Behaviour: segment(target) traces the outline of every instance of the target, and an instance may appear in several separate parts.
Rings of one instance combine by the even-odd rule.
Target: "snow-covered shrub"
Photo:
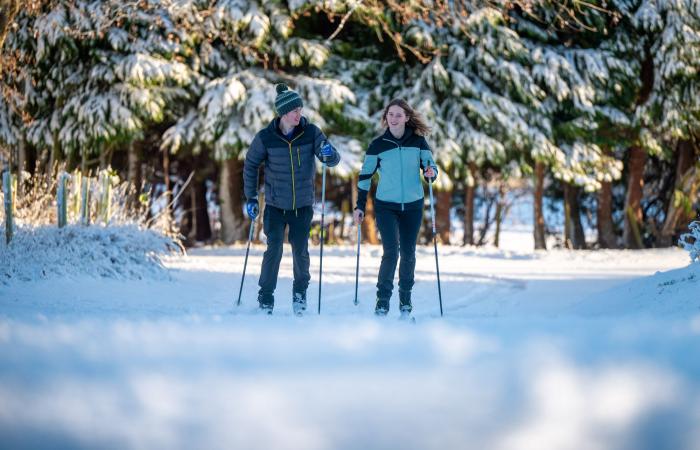
[[[682,247],[690,253],[691,260],[694,262],[700,262],[700,221],[693,221],[689,226],[689,232],[684,234],[680,236],[679,243]]]
[[[148,219],[148,203],[165,206],[164,200],[159,198],[149,199],[147,194],[141,194],[139,208],[129,204],[129,196],[132,195],[133,186],[118,176],[112,169],[105,169],[96,174],[91,174],[88,180],[89,202],[89,224],[118,225],[140,224],[167,233],[178,231],[173,229],[174,224],[168,223],[166,215],[157,209],[150,211],[155,218]],[[17,226],[29,226],[33,227],[58,225],[57,198],[59,176],[64,173],[66,180],[66,213],[68,225],[81,223],[82,184],[85,178],[78,169],[71,173],[60,172],[53,178],[48,178],[42,173],[31,174],[24,171],[21,189],[21,193],[17,193],[15,199],[14,218]],[[0,224],[4,224],[4,213],[0,213]]]
[[[167,278],[168,274],[162,263],[162,257],[175,253],[181,249],[178,242],[153,230],[145,229],[136,225],[102,226],[90,226],[70,225],[60,229],[54,226],[42,226],[38,227],[18,226],[12,241],[7,246],[3,238],[0,244],[0,283],[7,284],[17,281],[31,281],[42,279],[82,276],[102,277],[118,279]]]

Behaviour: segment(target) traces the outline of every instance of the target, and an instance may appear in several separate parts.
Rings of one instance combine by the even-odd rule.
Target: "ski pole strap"
[[[432,232],[434,236],[436,233],[435,215],[434,212],[434,199],[433,194],[432,183],[429,183],[430,205],[431,210]]]

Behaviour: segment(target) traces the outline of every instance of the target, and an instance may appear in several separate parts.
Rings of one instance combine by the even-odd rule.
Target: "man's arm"
[[[316,156],[319,160],[326,163],[328,167],[333,167],[340,163],[340,157],[339,153],[336,148],[331,145],[332,155],[324,159],[321,153],[321,147],[326,143],[330,144],[327,140],[327,138],[323,132],[320,129],[316,128],[316,134],[314,138],[314,145],[313,149]]]
[[[259,170],[258,170],[263,161],[267,158],[267,151],[263,144],[259,134],[257,134],[253,140],[246,155],[243,172],[244,184],[244,192],[246,199],[250,200],[257,197],[258,192]]]

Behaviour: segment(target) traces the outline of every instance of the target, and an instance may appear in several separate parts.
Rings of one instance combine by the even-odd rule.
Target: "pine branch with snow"
[[[681,235],[679,241],[679,245],[689,252],[690,257],[692,262],[700,262],[700,221],[694,221],[689,224],[689,232]]]

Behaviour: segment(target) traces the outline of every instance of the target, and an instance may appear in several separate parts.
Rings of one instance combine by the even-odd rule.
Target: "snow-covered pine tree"
[[[476,174],[483,168],[492,168],[498,175],[502,186],[508,178],[520,178],[524,170],[529,172],[531,161],[530,155],[534,148],[555,149],[547,137],[548,118],[540,112],[544,93],[532,76],[532,55],[518,34],[513,31],[504,10],[490,6],[470,8],[468,16],[454,16],[445,39],[447,49],[442,80],[447,86],[440,106],[441,128],[443,132],[439,139],[445,149],[452,149],[452,155],[446,158],[460,162],[460,172],[464,174],[465,200],[465,243],[473,242],[473,198]]]
[[[534,62],[533,73],[542,89],[548,94],[541,108],[550,120],[550,136],[557,150],[550,164],[554,177],[560,180],[564,186],[566,239],[573,248],[583,248],[585,244],[578,208],[578,191],[580,187],[589,192],[608,189],[612,181],[620,178],[622,165],[615,157],[614,149],[620,137],[608,131],[631,126],[630,112],[624,109],[629,93],[629,86],[634,86],[634,66],[627,63],[614,49],[615,36],[611,34],[614,16],[597,4],[598,8],[585,9],[574,21],[559,22],[561,9],[544,7],[523,11],[514,11],[514,26],[532,51]]]
[[[304,114],[326,131],[333,128],[334,120],[328,120],[328,110],[357,113],[351,104],[356,101],[353,92],[341,82],[328,76],[323,70],[330,53],[327,43],[315,30],[299,28],[297,23],[313,5],[276,1],[264,2],[253,0],[221,0],[210,6],[195,2],[173,2],[170,9],[173,19],[179,24],[187,24],[191,41],[196,43],[196,50],[190,61],[193,70],[200,74],[202,89],[199,95],[181,111],[177,122],[164,133],[162,147],[164,151],[177,152],[208,153],[220,164],[219,191],[221,197],[222,239],[227,243],[246,238],[242,213],[240,169],[247,148],[255,134],[274,118],[275,83],[284,82],[300,92],[305,102]],[[334,143],[358,146],[355,142],[346,138]],[[347,165],[336,169],[340,175],[351,173]]]
[[[21,1],[17,0],[0,0],[0,49],[2,48],[6,35],[17,14],[19,13],[21,7],[23,6]]]
[[[331,57],[329,65],[347,77],[352,77],[358,102],[378,124],[384,105],[394,97],[403,97],[427,117],[434,129],[428,140],[433,144],[436,158],[443,171],[438,184],[438,222],[443,242],[448,242],[450,208],[454,181],[461,181],[463,168],[477,160],[481,165],[491,164],[513,168],[517,165],[510,164],[502,141],[515,144],[512,154],[516,153],[521,141],[511,133],[507,121],[522,122],[523,107],[510,96],[519,81],[500,83],[509,76],[500,70],[507,65],[491,57],[504,47],[512,51],[504,59],[514,62],[519,56],[509,40],[517,40],[517,36],[507,30],[496,9],[485,8],[490,14],[483,13],[468,21],[461,15],[455,16],[452,11],[435,8],[439,14],[430,20],[415,12],[428,7],[424,2],[410,2],[403,9],[399,8],[386,16],[391,20],[382,22],[384,16],[374,15],[371,5],[357,7],[356,22],[351,19],[348,24],[354,31],[363,26],[377,29],[378,40],[369,45],[349,40],[354,46],[340,58]]]
[[[626,151],[627,193],[623,210],[624,223],[623,240],[625,246],[638,249],[651,239],[662,245],[670,245],[677,225],[682,227],[689,218],[681,219],[681,205],[690,205],[688,194],[697,188],[697,175],[692,163],[693,153],[697,151],[697,144],[693,145],[693,128],[697,129],[697,119],[688,121],[688,116],[697,115],[697,75],[696,62],[698,58],[698,14],[693,1],[676,1],[616,0],[609,5],[619,19],[615,34],[622,37],[615,42],[614,51],[624,55],[630,67],[636,71],[636,81],[630,78],[630,86],[634,86],[634,94],[629,102],[630,124],[619,143]],[[666,200],[668,206],[663,223],[647,226],[653,218],[644,216],[646,196],[651,193],[645,186],[644,174],[649,156],[668,161],[676,161],[675,189]]]
[[[65,157],[70,170],[77,162],[75,157],[81,156],[83,172],[88,169],[89,157],[99,155],[103,164],[107,164],[105,152],[123,149],[149,132],[148,128],[164,120],[166,105],[188,96],[183,87],[192,81],[189,68],[175,59],[180,49],[177,32],[168,20],[163,20],[165,11],[161,6],[146,2],[137,5],[114,1],[49,2],[34,14],[24,12],[18,17],[19,27],[8,35],[4,51],[17,52],[24,63],[13,75],[18,97],[22,99],[21,112],[24,116],[27,141],[38,149],[48,149],[50,155],[47,170],[53,170],[53,162]],[[141,169],[137,158],[132,166]]]
[[[578,170],[583,176],[582,182],[589,181],[595,168],[581,169],[566,161],[566,154],[552,142],[551,118],[552,108],[547,109],[544,102],[546,91],[540,87],[532,72],[534,66],[541,63],[534,48],[527,47],[518,34],[511,29],[504,7],[476,7],[468,3],[460,4],[462,10],[433,11],[426,17],[414,12],[431,6],[421,2],[410,2],[400,14],[388,15],[392,20],[389,24],[375,17],[370,3],[366,8],[358,6],[358,20],[384,32],[388,29],[396,41],[411,48],[412,61],[382,60],[380,52],[361,46],[354,50],[367,61],[368,55],[378,60],[365,65],[360,62],[340,64],[359,81],[354,86],[363,86],[363,80],[369,80],[358,96],[370,114],[379,114],[384,103],[393,97],[404,97],[428,117],[435,126],[431,139],[436,143],[436,153],[444,174],[457,173],[467,180],[467,200],[474,173],[481,166],[495,167],[502,173],[520,176],[522,169],[529,170],[533,161],[545,161],[562,172]],[[576,155],[598,150],[579,144],[569,152]],[[447,191],[451,189],[452,179],[444,176],[440,179]],[[449,205],[444,211],[449,218],[450,194],[439,203]],[[572,80],[560,77],[559,84],[572,84]]]
[[[693,208],[700,183],[700,172],[697,167],[697,160],[700,153],[700,79],[698,65],[700,58],[700,13],[695,0],[672,0],[650,1],[619,2],[643,45],[650,86],[637,111],[637,116],[644,133],[641,140],[648,152],[675,163],[674,187],[662,221],[655,226],[660,229],[655,237],[660,245],[671,245],[690,220],[694,217]]]

